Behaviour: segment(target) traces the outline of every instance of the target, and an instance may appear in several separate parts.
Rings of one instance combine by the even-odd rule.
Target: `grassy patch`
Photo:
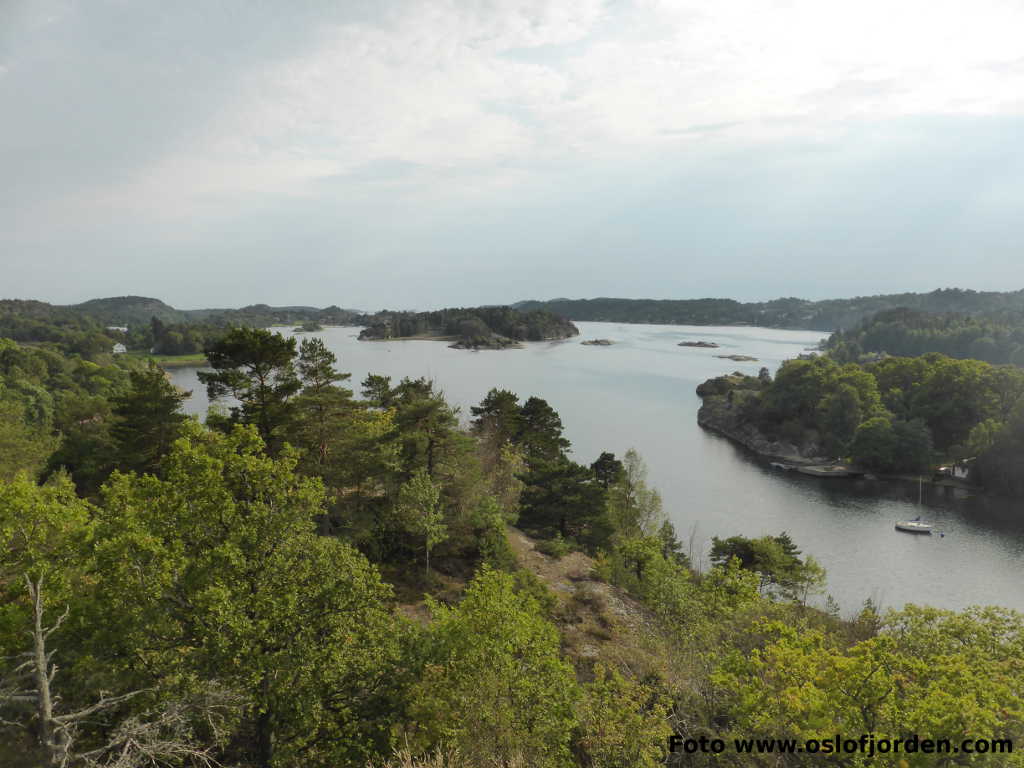
[[[181,367],[204,366],[209,365],[205,354],[199,353],[184,355],[159,355],[140,352],[130,352],[126,355],[132,358],[144,360],[151,360],[162,367]]]

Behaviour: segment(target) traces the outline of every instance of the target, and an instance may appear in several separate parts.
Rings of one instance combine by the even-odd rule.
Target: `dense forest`
[[[1024,291],[1002,293],[952,289],[942,289],[924,294],[909,293],[817,301],[794,298],[782,298],[764,302],[743,303],[730,299],[716,298],[673,300],[598,298],[592,299],[555,299],[547,301],[526,301],[515,304],[516,309],[546,309],[576,321],[586,321],[694,325],[726,325],[739,324],[772,327],[829,331],[851,328],[866,318],[884,310],[907,308],[934,313],[956,313],[968,315],[987,313],[1024,311]]]
[[[995,364],[1010,364],[1024,366],[1024,310],[972,315],[956,313],[930,313],[904,308],[899,308],[878,313],[849,330],[836,332],[828,340],[826,348],[832,357],[843,362],[858,362],[867,357],[883,354],[911,357],[934,352],[957,358],[972,358]]]
[[[51,344],[66,352],[77,354],[91,360],[105,358],[116,343],[124,344],[128,350],[163,355],[192,355],[201,353],[207,343],[219,337],[230,326],[264,327],[274,325],[311,323],[340,325],[355,324],[365,318],[361,313],[332,306],[322,309],[307,307],[271,307],[267,305],[253,305],[239,309],[178,310],[157,299],[129,296],[91,300],[80,304],[63,306],[28,300],[0,300],[0,336],[24,343]]]
[[[773,380],[765,370],[760,377],[733,375],[710,380],[697,389],[702,398],[724,400],[733,423],[750,425],[770,440],[783,440],[805,455],[848,457],[862,467],[882,473],[922,473],[938,463],[973,460],[972,480],[995,493],[1024,496],[1019,467],[1024,426],[1024,370],[1011,366],[995,366],[982,361],[955,359],[933,353],[913,358],[889,357],[868,364],[840,363],[827,356],[785,362]]]
[[[354,394],[332,353],[315,337],[299,342],[259,328],[233,328],[209,345],[203,382],[212,398],[234,397],[232,408],[213,407],[205,425],[180,414],[182,398],[158,368],[120,359],[97,364],[59,351],[0,341],[0,764],[7,766],[234,766],[238,768],[422,768],[821,765],[816,753],[754,757],[736,752],[734,738],[794,738],[820,747],[837,733],[960,740],[1024,738],[1024,616],[997,607],[953,612],[911,606],[882,614],[869,602],[850,618],[806,605],[824,586],[825,571],[786,533],[714,540],[710,567],[679,540],[636,453],[572,459],[559,415],[542,399],[494,388],[463,422],[430,381],[369,375]],[[995,368],[936,358],[868,370],[824,360],[791,362],[776,380],[749,385],[772,418],[818,418],[817,398],[828,381],[833,404],[852,395],[871,414],[881,407],[905,420],[935,418],[905,385],[925,364],[936,396],[992,378],[972,415],[1000,416],[990,397],[1015,398],[1016,383],[997,384]],[[919,749],[892,763],[916,768],[950,763]],[[1024,765],[1017,753],[977,756],[971,766]],[[971,434],[966,417],[935,437],[936,446]],[[877,765],[864,754],[836,755],[837,766]],[[673,733],[686,748],[668,751]]]
[[[562,339],[577,335],[579,331],[572,323],[562,317],[545,310],[518,311],[508,307],[491,306],[471,308],[453,308],[427,312],[381,312],[366,319],[367,327],[360,334],[360,339],[368,340],[424,336],[432,336],[456,340],[458,346],[473,348],[506,346],[512,342]]]

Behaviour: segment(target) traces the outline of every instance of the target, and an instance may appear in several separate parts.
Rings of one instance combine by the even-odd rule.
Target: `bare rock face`
[[[796,465],[820,464],[828,459],[820,455],[821,449],[815,440],[810,440],[800,445],[785,441],[770,438],[759,431],[756,425],[743,418],[741,404],[744,394],[743,390],[737,390],[732,398],[725,394],[709,394],[707,382],[697,392],[704,390],[703,403],[698,412],[698,424],[703,428],[728,438],[763,457]]]

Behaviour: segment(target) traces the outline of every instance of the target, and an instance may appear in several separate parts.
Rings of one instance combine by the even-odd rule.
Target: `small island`
[[[683,341],[678,344],[678,346],[686,347],[703,348],[716,349],[720,347],[720,345],[714,342],[698,341]]]
[[[579,330],[570,321],[546,311],[521,311],[508,307],[478,307],[474,308],[454,308],[428,312],[381,312],[368,318],[368,326],[360,332],[359,339],[365,341],[378,341],[416,339],[454,342],[449,347],[456,349],[477,350],[492,349],[496,350],[522,348],[521,342],[561,340],[579,335]]]
[[[738,354],[732,354],[730,355],[716,355],[716,358],[730,360],[736,362],[757,362],[758,358],[750,356]]]
[[[612,346],[615,342],[608,339],[594,339],[592,340],[581,341],[581,345],[598,346]]]
[[[294,328],[292,332],[296,333],[315,332],[323,330],[323,326],[315,321],[306,321],[299,326]]]

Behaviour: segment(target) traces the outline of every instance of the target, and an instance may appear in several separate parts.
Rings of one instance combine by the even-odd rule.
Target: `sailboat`
[[[923,534],[932,534],[933,525],[922,521],[919,514],[914,520],[904,521],[897,521],[895,525],[896,530],[910,533]],[[919,492],[918,509],[922,506],[923,488],[923,479],[919,477]]]

